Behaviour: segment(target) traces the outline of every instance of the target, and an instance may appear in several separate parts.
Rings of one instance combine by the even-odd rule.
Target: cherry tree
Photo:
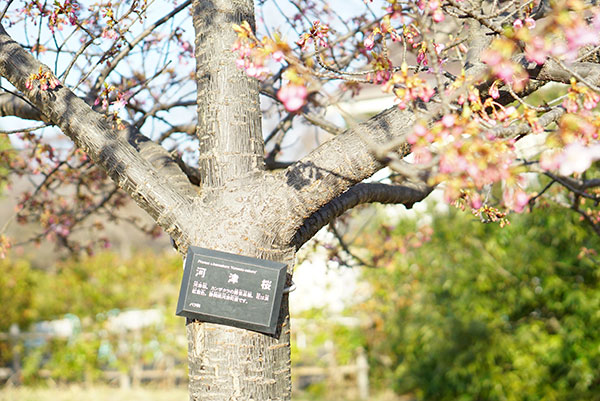
[[[118,210],[130,197],[156,221],[156,227],[140,227],[153,235],[166,232],[182,254],[192,245],[287,263],[290,282],[296,251],[325,226],[354,206],[373,202],[412,205],[439,187],[447,201],[471,210],[484,221],[506,223],[509,212],[521,212],[542,202],[556,202],[575,211],[596,233],[600,233],[600,179],[594,177],[592,163],[600,157],[598,137],[600,10],[581,0],[529,0],[487,1],[467,0],[371,1],[339,4],[309,0],[264,0],[255,5],[249,0],[130,1],[121,3],[60,0],[53,2],[7,0],[0,11],[0,116],[18,117],[0,120],[11,144],[0,146],[1,161],[13,175],[37,176],[35,190],[22,194],[15,218],[19,222],[39,221],[42,230],[32,241],[53,240],[74,252],[109,244],[99,233],[90,244],[75,239],[78,230],[103,228],[94,215],[122,218]],[[188,322],[190,398],[206,400],[290,400],[290,331],[287,299],[284,295],[277,335],[269,336],[236,328],[193,321]],[[394,105],[363,121],[344,109],[362,91],[375,89],[394,101]],[[318,127],[322,144],[294,161],[281,152],[286,142],[310,133],[308,126]],[[387,166],[392,173],[382,182],[364,181]],[[17,241],[0,232],[2,253]],[[530,142],[528,153],[519,144]],[[65,135],[74,145],[64,146]],[[16,126],[7,130],[4,120]]]

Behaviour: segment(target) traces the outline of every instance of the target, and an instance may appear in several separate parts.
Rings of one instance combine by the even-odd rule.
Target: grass
[[[8,388],[9,387],[0,388],[0,401],[79,401],[83,400],[88,401],[186,401],[189,399],[187,387],[164,389],[160,389],[148,387],[126,389],[114,388],[103,386],[83,387],[85,386],[69,386],[67,387],[45,388],[32,388],[28,387]]]

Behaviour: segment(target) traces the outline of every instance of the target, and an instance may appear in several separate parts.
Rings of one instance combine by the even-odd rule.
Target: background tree
[[[373,232],[361,238],[362,254],[368,261],[375,257],[380,268],[363,272],[372,287],[371,297],[360,307],[372,323],[365,334],[375,376],[400,394],[411,394],[417,399],[456,400],[484,399],[488,400],[593,399],[598,397],[600,381],[597,370],[599,337],[594,327],[600,292],[598,269],[599,237],[591,235],[573,216],[565,217],[562,209],[546,206],[514,218],[509,228],[479,224],[468,214],[451,210],[447,213],[434,213],[429,239],[418,248],[406,246],[415,242],[414,231],[424,218],[402,219],[394,224],[372,226]],[[456,231],[470,235],[457,236]],[[393,241],[384,240],[391,234]]]
[[[0,74],[3,78],[0,115],[40,121],[42,125],[5,131],[25,150],[9,164],[14,172],[42,176],[34,191],[23,195],[17,220],[39,220],[44,230],[37,239],[51,238],[75,252],[93,246],[75,241],[72,233],[87,226],[99,226],[91,218],[96,212],[118,218],[118,209],[128,194],[171,237],[182,254],[192,245],[284,262],[292,269],[296,250],[326,224],[357,204],[372,202],[412,204],[428,195],[432,186],[443,183],[447,200],[466,203],[485,221],[503,220],[508,210],[520,211],[548,193],[547,189],[533,197],[525,193],[523,172],[542,173],[567,190],[552,199],[577,211],[598,231],[598,180],[581,174],[600,156],[597,143],[599,67],[596,62],[600,18],[595,8],[576,0],[553,3],[525,1],[438,1],[358,3],[356,9],[309,1],[259,2],[282,14],[290,41],[267,24],[260,8],[261,40],[255,34],[255,14],[252,1],[194,0],[175,5],[156,1],[87,4],[73,0],[50,4],[34,0],[18,5],[9,0],[0,14]],[[234,328],[194,322],[188,324],[191,399],[288,399],[290,395],[288,300],[284,298],[279,335],[272,337]],[[338,127],[322,117],[325,107],[339,103],[337,81],[352,94],[368,83],[396,96],[398,105],[358,124],[344,113],[351,128]],[[283,139],[298,118],[318,126],[334,136],[298,160],[287,164],[278,158]],[[525,97],[549,82],[567,83],[565,95],[534,107]],[[280,120],[266,136],[262,135],[259,90]],[[515,151],[515,143],[533,134],[538,140],[543,132],[543,148],[528,157]],[[36,130],[52,126],[64,133],[77,147],[55,145]],[[397,172],[387,184],[362,182],[387,165]],[[184,15],[189,12],[194,30],[192,46]],[[195,55],[195,71],[187,58]],[[58,188],[69,182],[69,191]]]

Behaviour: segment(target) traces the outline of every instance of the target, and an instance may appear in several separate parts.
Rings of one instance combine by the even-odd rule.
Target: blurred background
[[[509,225],[483,224],[467,212],[430,202],[407,211],[401,206],[362,207],[320,234],[301,251],[295,274],[296,291],[291,294],[293,342],[292,348],[294,400],[600,400],[600,300],[599,239],[569,213],[543,205],[530,213],[514,216]],[[117,237],[132,238],[124,227],[117,228],[113,248],[84,257],[71,258],[34,248],[16,247],[0,264],[0,400],[187,400],[185,321],[174,314],[182,272],[182,260],[164,238],[121,244]]]

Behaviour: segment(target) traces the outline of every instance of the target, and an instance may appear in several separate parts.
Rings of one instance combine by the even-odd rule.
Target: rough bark
[[[245,0],[209,0],[205,1],[194,1],[192,6],[193,22],[196,34],[195,41],[198,119],[197,132],[200,152],[199,165],[203,178],[203,186],[208,189],[222,186],[227,181],[264,168],[264,155],[257,81],[249,77],[237,67],[235,61],[236,57],[231,48],[236,38],[232,25],[247,21],[254,26],[254,17],[253,2]]]

